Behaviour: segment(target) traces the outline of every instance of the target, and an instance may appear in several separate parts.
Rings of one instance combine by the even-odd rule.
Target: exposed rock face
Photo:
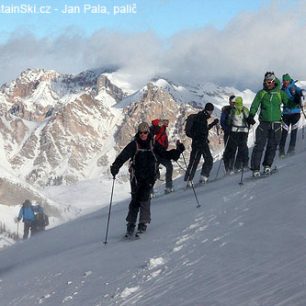
[[[115,98],[123,97],[124,93],[117,87],[113,85],[104,77],[95,76],[92,72],[80,74],[76,77],[66,76],[61,76],[54,72],[46,72],[42,70],[24,72],[18,79],[7,86],[2,86],[2,97],[0,101],[3,114],[0,118],[0,135],[2,139],[4,153],[7,159],[6,164],[19,176],[23,176],[27,182],[42,186],[50,184],[72,183],[84,178],[90,177],[90,171],[101,157],[103,151],[107,152],[110,150],[104,146],[112,135],[118,120],[108,106],[116,103]],[[97,84],[98,80],[105,80],[100,84],[99,93],[99,101],[97,98],[98,88]],[[107,153],[103,158],[107,160]]]
[[[187,150],[187,156],[191,141],[184,133],[185,120],[190,113],[194,113],[203,108],[203,95],[196,92],[194,88],[190,89],[190,94],[199,98],[186,101],[181,93],[186,89],[174,86],[164,80],[159,80],[149,83],[137,93],[125,99],[126,95],[119,87],[115,85],[103,74],[92,71],[83,72],[76,76],[68,75],[61,75],[53,71],[37,70],[26,70],[14,82],[1,86],[0,99],[0,149],[4,158],[0,164],[7,169],[32,184],[40,186],[64,184],[70,184],[79,180],[91,178],[103,174],[109,175],[109,165],[119,151],[132,139],[139,123],[146,120],[149,124],[154,118],[169,119],[169,133],[170,147],[174,146],[176,140],[180,139],[185,143]],[[215,150],[220,145],[213,129],[211,133],[211,147]],[[217,94],[214,87],[206,96],[210,97]]]

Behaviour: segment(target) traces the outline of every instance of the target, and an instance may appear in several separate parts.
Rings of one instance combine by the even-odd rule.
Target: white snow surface
[[[112,180],[102,183],[109,190],[106,197],[97,187],[77,188],[57,193],[58,199],[74,201],[86,207],[93,201],[100,204],[102,208],[62,225],[51,229],[26,241],[21,241],[12,246],[0,251],[0,305],[72,305],[76,306],[121,305],[209,305],[221,306],[254,305],[305,305],[306,297],[306,241],[305,224],[306,206],[305,202],[306,158],[305,141],[301,139],[301,129],[298,136],[299,147],[295,156],[281,160],[275,159],[279,172],[267,178],[250,180],[251,172],[245,173],[245,185],[239,185],[240,175],[228,176],[195,189],[201,205],[197,209],[193,190],[184,190],[182,178],[177,179],[174,183],[177,192],[152,199],[152,222],[139,240],[124,241],[123,238],[129,199],[124,199],[123,187],[115,181],[108,239],[108,243],[104,245],[112,184]],[[211,172],[211,179],[215,178],[219,160]]]

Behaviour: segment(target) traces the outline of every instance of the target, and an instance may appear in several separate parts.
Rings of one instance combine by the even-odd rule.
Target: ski
[[[260,171],[260,176],[254,177],[253,176],[245,178],[244,180],[245,182],[250,181],[254,181],[267,178],[275,174],[279,171],[277,167],[273,168],[269,173],[261,172]],[[243,185],[243,183],[238,183],[241,185]]]
[[[132,233],[132,234],[127,233],[124,235],[123,240],[127,240],[127,241],[140,239],[142,237],[140,237],[142,232],[137,231],[136,233]]]

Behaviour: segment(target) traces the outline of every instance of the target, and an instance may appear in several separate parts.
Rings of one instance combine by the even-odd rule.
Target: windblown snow
[[[251,173],[245,173],[244,185],[239,185],[240,175],[227,176],[195,189],[202,206],[197,208],[192,190],[185,190],[182,177],[174,181],[176,192],[152,199],[152,222],[140,240],[123,241],[129,193],[120,192],[121,186],[115,182],[113,202],[111,213],[108,243],[104,245],[112,181],[107,181],[108,197],[102,197],[98,188],[76,188],[61,194],[61,186],[57,196],[87,205],[86,194],[90,202],[96,200],[96,210],[78,219],[51,229],[26,241],[21,241],[0,252],[0,295],[1,305],[83,305],[216,305],[228,306],[247,305],[306,305],[306,276],[305,272],[306,250],[305,218],[306,212],[305,198],[306,158],[305,141],[300,130],[298,137],[299,147],[295,156],[282,160],[274,159],[279,171],[271,176],[263,179],[249,180]],[[219,160],[214,166],[211,176],[213,181],[218,167]]]

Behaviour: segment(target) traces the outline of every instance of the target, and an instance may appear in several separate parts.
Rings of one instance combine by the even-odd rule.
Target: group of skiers
[[[271,174],[271,169],[278,145],[280,157],[283,158],[285,154],[285,145],[288,132],[291,125],[291,137],[287,154],[294,153],[298,123],[302,107],[301,101],[303,96],[303,90],[296,86],[295,82],[287,72],[282,78],[282,84],[273,72],[266,72],[263,81],[263,88],[257,92],[249,110],[244,106],[242,97],[232,95],[229,99],[229,104],[222,109],[220,121],[224,136],[224,147],[223,160],[226,173],[243,170],[249,167],[249,155],[247,143],[250,127],[256,123],[254,117],[259,110],[259,124],[256,130],[255,143],[251,157],[250,168],[254,177],[261,176],[260,166],[264,150],[263,167],[264,174]],[[151,126],[145,122],[140,123],[135,137],[121,152],[109,168],[114,180],[124,162],[130,160],[131,199],[128,214],[126,218],[127,224],[127,236],[131,236],[135,231],[137,219],[139,213],[137,232],[144,232],[151,220],[150,203],[152,190],[159,173],[158,166],[162,163],[166,168],[166,184],[165,193],[173,192],[172,176],[173,168],[171,160],[177,161],[185,148],[181,142],[177,142],[176,149],[168,150],[168,140],[166,130],[170,120],[154,119]],[[185,131],[187,136],[192,138],[191,153],[184,179],[187,183],[187,187],[193,187],[193,178],[202,155],[204,160],[200,175],[200,183],[207,183],[213,164],[213,158],[209,146],[208,133],[211,128],[219,124],[219,119],[210,120],[214,107],[213,103],[206,103],[203,110],[188,117]]]
[[[43,207],[40,205],[32,205],[31,201],[27,199],[23,202],[23,203],[16,220],[18,223],[22,220],[24,224],[24,228],[23,239],[28,239],[30,233],[31,231],[31,236],[35,235],[37,233],[45,230],[45,227],[49,225],[49,220],[48,216],[44,211]]]

